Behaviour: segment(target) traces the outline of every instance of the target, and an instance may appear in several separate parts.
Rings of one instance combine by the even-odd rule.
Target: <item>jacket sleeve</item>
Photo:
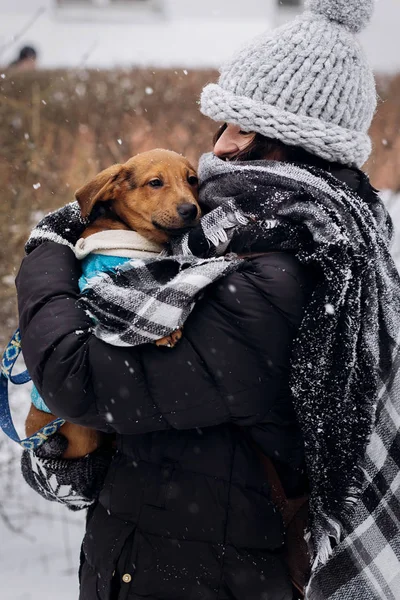
[[[115,347],[98,340],[91,332],[91,318],[75,304],[79,294],[80,265],[70,248],[51,242],[45,242],[25,258],[17,278],[17,285],[23,353],[27,367],[35,384],[53,413],[75,423],[122,434],[138,434],[171,428],[182,429],[211,426],[230,422],[245,426],[254,425],[267,419],[272,407],[278,403],[287,381],[291,344],[301,319],[305,297],[302,284],[277,254],[251,261],[240,271],[236,272],[210,288],[185,323],[183,338],[173,350],[147,345],[130,348]],[[111,379],[116,393],[106,394]]]

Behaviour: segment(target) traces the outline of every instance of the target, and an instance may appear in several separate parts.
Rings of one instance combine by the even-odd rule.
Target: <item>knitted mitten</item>
[[[24,450],[21,459],[21,469],[23,477],[30,487],[47,500],[58,502],[65,505],[71,510],[76,511],[86,508],[95,502],[101,489],[114,452],[107,447],[102,447],[84,457],[76,459],[63,459],[62,455],[68,443],[63,434],[57,433],[35,451]]]

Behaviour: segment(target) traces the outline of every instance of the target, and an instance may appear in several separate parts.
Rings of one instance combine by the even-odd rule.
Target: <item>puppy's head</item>
[[[109,202],[111,210],[131,229],[158,243],[165,243],[172,235],[178,235],[187,229],[196,225],[200,217],[200,208],[198,204],[198,181],[196,171],[185,158],[175,152],[164,150],[154,150],[137,155],[125,163],[114,165],[98,174],[93,180],[78,190],[75,195],[81,209],[82,216],[87,217],[97,202]]]

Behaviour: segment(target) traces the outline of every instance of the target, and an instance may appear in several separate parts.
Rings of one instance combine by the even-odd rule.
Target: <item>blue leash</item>
[[[12,375],[13,368],[21,352],[21,340],[19,328],[17,329],[10,341],[5,351],[2,359],[0,375],[0,427],[9,438],[16,442],[25,449],[34,450],[43,444],[47,439],[58,431],[66,421],[61,418],[57,418],[42,428],[30,437],[23,439],[19,437],[13,423],[10,410],[8,394],[8,382],[18,385],[25,384],[31,380],[28,370],[16,375]]]

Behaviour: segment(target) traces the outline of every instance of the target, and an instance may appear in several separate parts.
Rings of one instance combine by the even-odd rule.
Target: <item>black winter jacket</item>
[[[208,288],[184,326],[183,338],[173,350],[148,345],[132,348],[117,348],[101,342],[90,332],[91,320],[76,304],[80,266],[69,248],[48,241],[24,259],[17,281],[23,352],[32,379],[53,413],[80,424],[117,434],[117,450],[97,505],[90,511],[82,554],[80,599],[215,600],[291,600],[291,588],[282,559],[284,536],[280,515],[272,503],[254,444],[275,460],[288,494],[300,492],[303,463],[302,441],[292,406],[288,378],[292,342],[299,326],[310,286],[308,275],[290,253],[272,253],[247,260],[240,270]]]

